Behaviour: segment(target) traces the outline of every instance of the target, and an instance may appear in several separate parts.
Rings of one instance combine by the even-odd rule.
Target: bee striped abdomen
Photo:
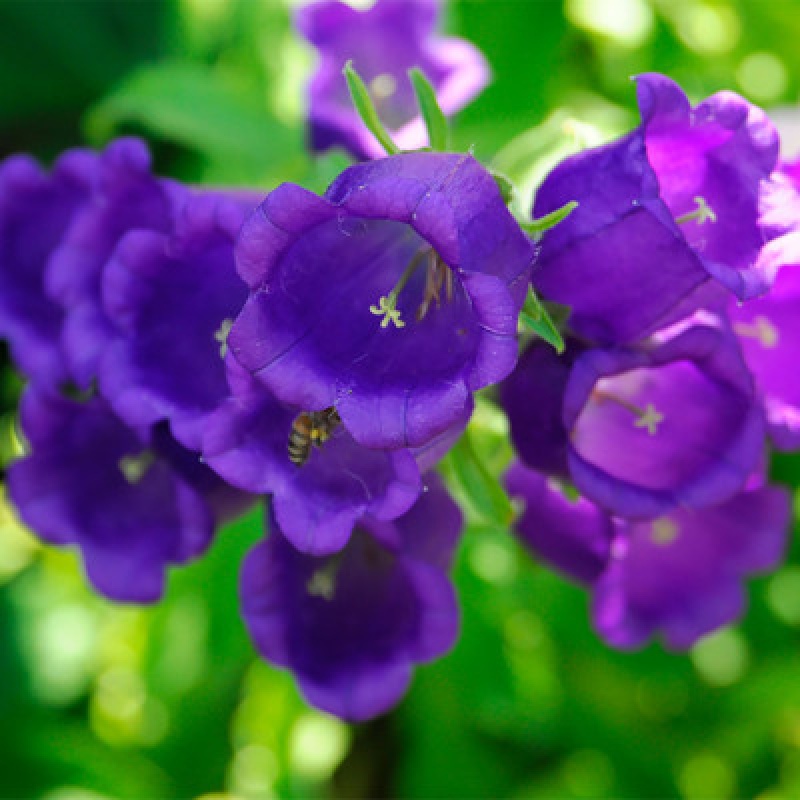
[[[312,444],[312,438],[314,434],[314,427],[311,416],[307,413],[303,413],[296,417],[292,425],[288,441],[288,452],[290,461],[297,466],[302,466],[308,459],[310,455]]]

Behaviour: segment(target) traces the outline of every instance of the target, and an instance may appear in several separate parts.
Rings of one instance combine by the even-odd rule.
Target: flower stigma
[[[780,338],[779,333],[776,327],[764,316],[759,315],[755,317],[752,323],[739,322],[734,324],[734,330],[737,335],[744,338],[754,339],[765,349],[772,349],[778,345]]]
[[[695,196],[694,201],[696,205],[696,209],[692,211],[675,218],[675,220],[678,224],[682,224],[693,221],[700,225],[704,225],[707,221],[713,223],[717,221],[717,215],[702,196]]]
[[[219,350],[220,358],[224,359],[227,353],[228,347],[227,340],[233,324],[233,318],[225,318],[220,325],[220,326],[214,334],[214,340],[219,343]]]
[[[645,407],[638,406],[611,393],[600,389],[594,389],[591,394],[591,399],[599,402],[606,401],[614,402],[629,411],[635,416],[634,425],[637,428],[646,429],[648,434],[652,436],[657,435],[659,426],[664,420],[664,414],[658,410],[653,403],[647,403]]]
[[[453,273],[432,248],[424,248],[416,253],[403,272],[395,286],[388,295],[380,297],[377,305],[370,305],[369,309],[372,314],[382,317],[380,327],[385,328],[392,324],[398,329],[405,327],[405,322],[396,306],[400,294],[414,273],[425,263],[425,283],[423,297],[415,316],[417,321],[423,320],[433,304],[439,309],[441,302],[441,292],[444,287],[447,300],[451,300],[453,293]]]
[[[674,521],[666,517],[662,517],[653,521],[651,528],[651,539],[654,544],[665,546],[671,544],[678,538],[679,532],[679,527]]]
[[[120,471],[130,485],[137,485],[142,479],[155,461],[155,456],[153,452],[149,450],[144,450],[137,454],[125,456],[119,459],[118,464]]]

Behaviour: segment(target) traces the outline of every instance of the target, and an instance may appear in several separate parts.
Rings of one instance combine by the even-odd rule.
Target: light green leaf
[[[449,140],[448,122],[439,104],[434,90],[429,80],[421,70],[415,67],[411,69],[408,73],[414,89],[419,107],[428,132],[429,142],[434,151],[447,151]]]
[[[377,139],[388,155],[398,154],[399,149],[380,120],[377,111],[364,81],[352,66],[352,62],[348,61],[343,70],[348,86],[352,100],[357,112],[367,128]]]

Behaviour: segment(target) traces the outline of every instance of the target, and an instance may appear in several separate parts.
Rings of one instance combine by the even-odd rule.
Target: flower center
[[[693,198],[697,208],[674,219],[679,224],[683,224],[689,222],[695,222],[699,225],[703,225],[707,222],[717,222],[717,215],[702,196],[697,196]]]
[[[658,545],[665,546],[673,543],[678,537],[680,531],[678,525],[672,520],[666,517],[662,517],[653,521],[651,528],[651,537],[652,542]]]
[[[443,288],[448,302],[453,297],[453,273],[432,248],[426,247],[417,251],[401,275],[397,283],[388,295],[380,297],[377,305],[370,305],[369,309],[372,314],[381,317],[381,327],[385,328],[392,324],[399,329],[406,325],[397,306],[399,296],[413,275],[421,268],[425,268],[425,282],[422,301],[417,309],[415,317],[418,322],[424,319],[433,305],[439,308],[441,304],[441,295]]]
[[[342,553],[340,552],[326,559],[323,564],[316,569],[306,583],[306,589],[311,596],[318,597],[327,601],[331,601],[334,597],[336,592],[337,576],[343,562]]]
[[[600,402],[613,402],[631,412],[634,416],[634,427],[646,429],[649,435],[654,436],[658,431],[659,426],[664,420],[664,414],[659,411],[653,403],[647,403],[643,408],[610,392],[600,389],[594,389],[591,393],[591,399]]]
[[[779,333],[776,327],[764,316],[759,315],[755,317],[752,323],[739,322],[734,324],[734,330],[737,335],[743,338],[755,339],[764,349],[772,349],[778,345],[780,338]]]
[[[142,479],[150,468],[155,462],[155,454],[149,450],[144,450],[139,453],[122,457],[118,462],[118,468],[129,484],[134,485],[138,484]]]

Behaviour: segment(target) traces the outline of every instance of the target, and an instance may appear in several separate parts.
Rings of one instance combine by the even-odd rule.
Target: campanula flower
[[[517,317],[525,295],[534,254],[533,245],[511,216],[491,175],[468,154],[416,153],[400,155],[347,168],[321,197],[288,183],[276,188],[246,222],[237,245],[237,267],[252,291],[230,334],[229,343],[234,357],[286,405],[316,411],[335,406],[345,427],[356,441],[370,448],[421,447],[465,417],[472,392],[506,377],[517,359]]]
[[[466,105],[488,83],[488,67],[480,51],[463,39],[438,36],[435,31],[441,6],[438,0],[378,0],[371,9],[359,11],[341,2],[325,0],[300,8],[294,16],[299,30],[317,50],[319,62],[309,88],[309,112],[310,142],[312,149],[320,151],[336,145],[344,147],[360,159],[379,157],[384,153],[377,141],[366,129],[353,107],[342,71],[345,64],[352,59],[355,68],[368,84],[380,115],[401,150],[414,150],[428,145],[426,132],[407,73],[410,68],[419,66],[432,83],[443,111],[449,115]]]
[[[391,523],[364,517],[344,550],[332,556],[316,557],[300,553],[289,544],[273,520],[268,538],[256,546],[245,561],[241,582],[242,610],[247,627],[260,654],[271,663],[291,670],[310,704],[348,720],[359,721],[381,714],[396,704],[408,687],[414,664],[439,657],[453,645],[458,632],[458,610],[455,593],[447,575],[462,524],[461,513],[438,482],[431,478],[427,489],[408,513]]]

